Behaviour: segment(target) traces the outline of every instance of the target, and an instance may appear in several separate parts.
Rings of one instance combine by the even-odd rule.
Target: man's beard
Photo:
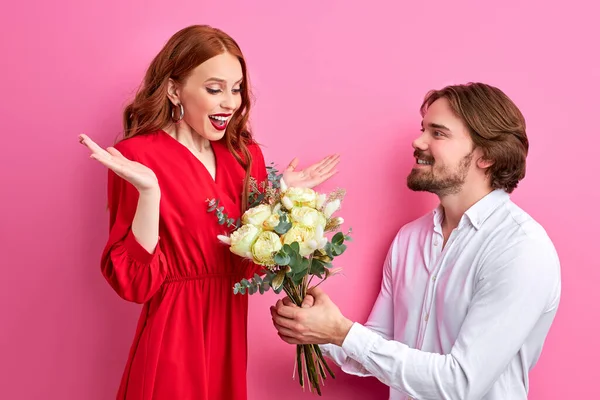
[[[435,163],[426,170],[416,168],[411,171],[407,178],[407,184],[408,188],[414,191],[425,191],[433,193],[439,196],[444,196],[459,193],[465,182],[468,171],[472,161],[474,149],[461,160],[458,167],[454,171],[450,171],[448,167],[444,166],[436,170]],[[420,151],[416,150],[415,157],[430,161],[434,160],[423,155]]]

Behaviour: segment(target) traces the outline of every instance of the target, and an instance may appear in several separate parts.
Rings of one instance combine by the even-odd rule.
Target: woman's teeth
[[[228,120],[230,119],[231,115],[224,116],[220,115],[209,115],[209,119],[214,128],[220,131],[221,131],[225,130],[228,124]]]
[[[228,119],[228,117],[220,116],[212,116],[212,115],[208,117],[218,122],[222,122],[222,123],[227,121]]]

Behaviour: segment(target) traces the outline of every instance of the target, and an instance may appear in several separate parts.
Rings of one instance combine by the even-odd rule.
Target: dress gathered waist
[[[172,283],[176,282],[189,281],[209,279],[233,279],[242,280],[245,276],[240,273],[203,273],[205,274],[200,274],[188,276],[166,276],[164,283]]]

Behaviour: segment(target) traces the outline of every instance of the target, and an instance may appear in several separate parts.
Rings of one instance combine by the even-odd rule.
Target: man
[[[421,107],[422,133],[413,143],[415,164],[407,179],[409,189],[435,193],[441,202],[437,209],[401,228],[390,248],[384,267],[381,290],[365,326],[348,320],[320,287],[311,291],[301,308],[280,300],[271,310],[274,324],[283,340],[292,344],[321,343],[324,353],[348,373],[360,376],[374,376],[390,387],[390,399],[516,400],[527,398],[529,384],[528,373],[538,360],[547,334],[556,314],[561,288],[559,259],[551,241],[543,228],[508,198],[524,175],[528,145],[524,118],[515,104],[500,90],[484,83],[450,86],[429,93]]]

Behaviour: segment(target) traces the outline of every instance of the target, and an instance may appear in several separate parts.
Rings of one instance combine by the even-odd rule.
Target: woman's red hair
[[[243,211],[246,209],[252,158],[247,146],[253,139],[248,124],[250,105],[250,97],[246,64],[240,48],[232,38],[221,30],[205,25],[195,25],[184,28],[172,36],[150,64],[143,82],[131,104],[125,107],[123,118],[124,130],[124,138],[157,131],[168,125],[171,121],[172,104],[167,96],[169,78],[182,85],[196,67],[211,58],[224,53],[228,53],[238,58],[242,68],[243,78],[241,89],[241,106],[234,114],[226,130],[224,140],[229,150],[245,170],[244,190],[242,196]]]

